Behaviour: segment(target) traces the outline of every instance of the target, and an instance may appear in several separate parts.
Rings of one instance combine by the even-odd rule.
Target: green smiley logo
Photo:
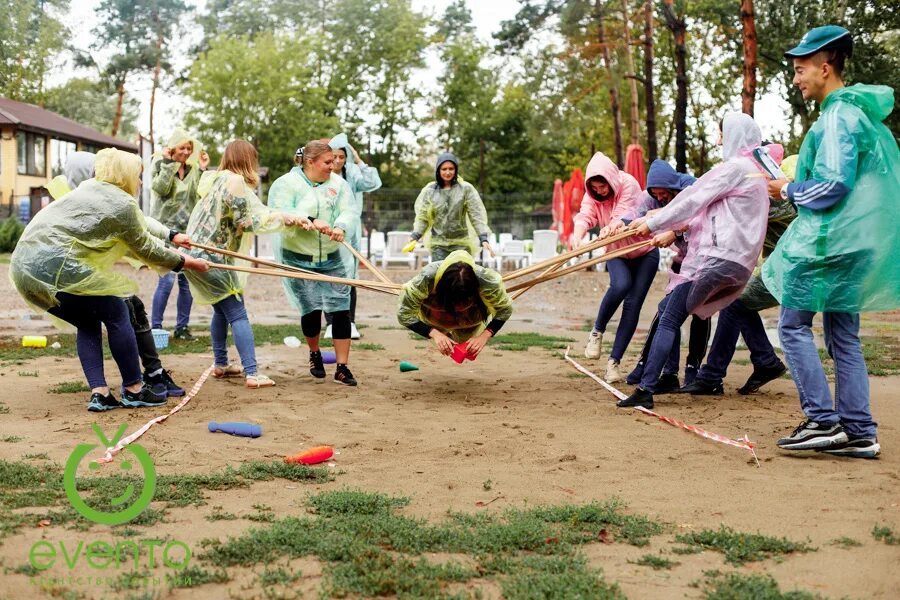
[[[67,460],[64,472],[64,488],[70,502],[77,512],[86,518],[97,523],[109,525],[118,525],[133,520],[148,507],[154,495],[156,486],[156,475],[154,463],[145,448],[136,444],[129,444],[123,448],[136,457],[144,472],[144,482],[142,491],[135,501],[125,508],[114,512],[104,512],[88,506],[78,493],[76,482],[76,474],[79,463],[92,451],[97,448],[97,444],[79,444]],[[119,442],[128,425],[123,423],[112,440],[108,440],[97,424],[91,425],[104,448],[114,447]],[[134,496],[134,485],[129,483],[122,495],[109,501],[114,508],[124,505]],[[132,469],[132,463],[128,460],[120,462],[120,468],[126,472]],[[93,460],[89,465],[90,470],[97,470],[100,465]]]

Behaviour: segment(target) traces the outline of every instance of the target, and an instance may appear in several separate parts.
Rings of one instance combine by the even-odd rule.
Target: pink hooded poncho
[[[690,224],[688,250],[679,273],[671,276],[667,292],[685,281],[694,281],[709,265],[710,261],[725,260],[738,264],[746,269],[746,278],[737,282],[732,276],[722,280],[722,289],[731,288],[731,292],[725,295],[711,293],[708,300],[691,309],[693,313],[706,319],[736,299],[757,263],[763,245],[769,207],[767,179],[762,170],[747,154],[761,144],[761,131],[751,116],[740,113],[733,113],[726,116],[723,123],[723,154],[725,161],[709,171],[694,184],[679,194],[677,202],[672,202],[646,221],[652,232],[678,229]]]

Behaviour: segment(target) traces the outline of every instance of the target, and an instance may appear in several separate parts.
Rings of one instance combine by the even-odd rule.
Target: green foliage
[[[61,394],[78,393],[89,392],[91,388],[86,385],[83,381],[72,381],[68,382],[64,382],[56,385],[50,388],[49,392],[55,394]]]
[[[73,78],[61,85],[47,90],[45,102],[45,108],[103,133],[110,134],[116,110],[117,96],[114,90],[109,88],[107,83],[87,78]],[[118,135],[124,138],[133,137],[137,132],[136,124],[139,112],[139,103],[133,94],[126,93],[123,102],[123,114],[119,128]]]
[[[16,245],[24,230],[24,225],[15,217],[11,217],[6,219],[0,220],[0,252],[6,253],[11,252],[15,249]]]
[[[738,532],[722,525],[719,530],[706,530],[676,535],[675,539],[677,542],[723,553],[727,562],[736,565],[740,565],[747,562],[763,560],[778,555],[813,551],[813,548],[804,543],[793,542],[785,538],[779,538],[756,534]]]
[[[839,547],[843,549],[849,549],[854,547],[858,547],[862,546],[862,543],[855,539],[849,537],[843,536],[845,537],[838,538],[831,541],[831,544]]]
[[[713,572],[708,575],[704,592],[704,599],[709,600],[815,600],[823,598],[817,594],[801,591],[782,592],[774,578],[766,574],[753,574],[747,575],[735,572],[724,574]]]
[[[897,536],[889,526],[874,526],[872,533],[873,537],[877,540],[882,541],[886,544],[891,545],[900,545],[900,536]]]
[[[69,0],[47,0],[40,2],[17,0],[1,0],[0,13],[5,16],[0,20],[0,96],[31,103],[39,103],[44,100],[46,76],[56,58],[66,47],[66,30],[61,20],[62,15],[68,10]]]
[[[652,554],[645,554],[636,561],[634,561],[634,564],[651,567],[655,570],[668,570],[681,563],[673,561],[661,556]]]
[[[520,333],[505,333],[498,336],[491,341],[491,346],[498,350],[517,351],[525,351],[532,347],[539,347],[549,349],[564,349],[575,340],[569,338],[554,336],[549,336],[537,333]]]

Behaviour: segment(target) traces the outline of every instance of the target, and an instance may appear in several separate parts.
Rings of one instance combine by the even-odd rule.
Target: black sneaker
[[[310,374],[317,379],[324,379],[326,376],[323,359],[321,351],[310,351],[309,356],[309,360]]]
[[[685,369],[684,382],[685,386],[689,385],[694,382],[697,378],[698,372],[698,367],[691,365],[686,365]]]
[[[145,373],[143,379],[144,384],[149,387],[154,395],[158,397],[168,397],[167,388],[165,383],[160,376],[162,375],[150,376]]]
[[[167,396],[170,397],[181,397],[186,394],[186,390],[174,382],[169,371],[164,370],[160,376],[166,386]]]
[[[105,396],[99,393],[93,393],[90,398],[87,409],[92,412],[103,412],[124,407],[110,392]]]
[[[744,385],[736,391],[743,395],[752,394],[756,392],[767,383],[781,377],[787,370],[786,366],[779,361],[778,366],[767,368],[755,369]]]
[[[191,333],[188,327],[184,327],[176,328],[174,334],[174,339],[178,340],[191,341],[195,339],[195,338]]]
[[[681,387],[678,376],[675,374],[668,374],[664,373],[659,378],[654,388],[654,394],[677,393]]]
[[[121,402],[124,407],[129,408],[158,407],[163,406],[168,402],[165,396],[161,397],[154,394],[149,386],[143,385],[140,391],[136,392],[131,392],[123,388]]]
[[[839,422],[828,424],[808,420],[803,422],[793,431],[791,435],[778,440],[777,444],[780,448],[788,450],[822,450],[836,448],[845,444],[850,440]]]
[[[724,387],[722,383],[716,383],[701,379],[697,379],[692,383],[684,386],[680,388],[679,393],[688,393],[692,395],[702,395],[719,396],[724,395]]]
[[[621,408],[640,407],[651,409],[654,407],[653,393],[650,392],[638,387],[631,396],[616,403],[616,406]]]
[[[880,453],[880,445],[876,437],[869,438],[865,437],[849,437],[847,442],[839,446],[820,450],[822,452],[838,456],[842,456],[856,458],[866,458],[875,459]]]
[[[343,385],[352,386],[357,386],[357,380],[353,376],[347,365],[338,365],[334,377],[335,382]]]
[[[643,362],[638,362],[634,369],[632,370],[626,378],[626,383],[630,385],[635,385],[639,384],[643,375],[644,367],[645,366]]]

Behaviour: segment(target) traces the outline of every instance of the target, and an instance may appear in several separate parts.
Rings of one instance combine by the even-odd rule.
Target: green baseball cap
[[[803,37],[797,46],[785,52],[784,56],[788,58],[800,58],[809,56],[819,51],[840,48],[847,50],[849,57],[852,53],[853,40],[850,32],[845,28],[834,25],[826,25],[809,30]]]

